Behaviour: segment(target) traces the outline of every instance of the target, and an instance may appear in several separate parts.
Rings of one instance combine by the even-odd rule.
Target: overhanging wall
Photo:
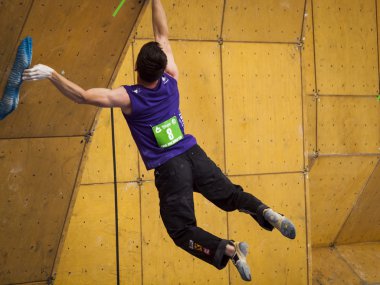
[[[0,284],[10,284],[34,282],[47,280],[51,277],[55,260],[59,250],[59,244],[63,237],[65,221],[69,221],[75,195],[75,189],[87,143],[86,138],[92,131],[98,108],[75,104],[60,95],[48,81],[27,83],[22,86],[20,104],[17,110],[0,123],[0,187],[1,191],[0,208]],[[112,82],[114,74],[143,5],[141,1],[130,0],[116,18],[111,17],[119,1],[52,1],[37,0],[33,1],[0,1],[0,68],[1,87],[4,87],[19,41],[29,34],[33,39],[33,64],[42,63],[49,65],[83,87],[108,87]]]

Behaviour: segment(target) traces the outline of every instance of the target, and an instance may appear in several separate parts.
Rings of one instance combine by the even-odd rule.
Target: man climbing
[[[288,219],[272,210],[251,194],[247,193],[238,185],[234,185],[205,153],[197,143],[193,136],[184,132],[184,124],[179,108],[179,93],[177,83],[179,75],[168,38],[168,29],[166,15],[160,0],[152,0],[152,18],[155,42],[149,42],[141,48],[136,61],[137,85],[125,86],[114,89],[97,88],[85,90],[60,75],[48,66],[39,64],[24,72],[23,80],[49,79],[63,95],[77,103],[94,105],[101,107],[117,107],[121,109],[147,169],[155,169],[155,184],[159,193],[161,217],[169,235],[177,246],[221,270],[231,260],[245,281],[251,280],[250,269],[246,261],[249,246],[244,242],[237,242],[217,237],[197,226],[194,212],[193,191],[198,192],[224,211],[238,210],[249,214],[266,230],[278,229],[283,235],[291,239],[295,238],[295,227]]]

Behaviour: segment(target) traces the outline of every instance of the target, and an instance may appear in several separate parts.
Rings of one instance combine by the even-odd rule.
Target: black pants
[[[174,240],[175,244],[191,254],[213,265],[219,269],[224,268],[228,262],[229,258],[224,255],[226,246],[230,241],[217,237],[198,227],[197,226],[194,212],[193,191],[201,193],[207,199],[220,208],[226,211],[238,210],[250,214],[264,229],[271,230],[274,228],[263,218],[263,211],[268,207],[251,194],[244,192],[241,186],[232,184],[231,182],[197,144],[185,153],[172,159],[155,169],[155,184],[159,192],[160,204],[160,213],[164,224],[170,237]]]

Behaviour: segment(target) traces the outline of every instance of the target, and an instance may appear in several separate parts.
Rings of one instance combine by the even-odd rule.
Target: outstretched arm
[[[153,28],[155,39],[160,45],[165,53],[168,61],[167,66],[165,71],[173,77],[178,80],[178,76],[179,74],[177,66],[174,60],[174,58],[169,41],[168,36],[168,28],[166,15],[164,9],[160,0],[152,0],[152,18]]]
[[[49,79],[62,94],[73,101],[79,104],[88,104],[100,107],[119,107],[123,109],[129,108],[130,104],[130,98],[123,86],[115,89],[100,88],[96,88],[85,90],[78,85],[70,81],[46,65],[39,64],[30,69],[26,69],[23,74],[23,80],[33,80]]]

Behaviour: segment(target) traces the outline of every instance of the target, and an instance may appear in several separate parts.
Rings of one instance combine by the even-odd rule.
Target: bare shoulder
[[[112,90],[113,95],[118,96],[126,96],[130,97],[129,96],[126,90],[123,86],[118,87],[113,89]]]
[[[112,89],[113,95],[119,99],[118,102],[120,99],[120,104],[118,104],[122,112],[127,115],[130,115],[132,112],[130,100],[130,97],[128,93],[125,88],[125,87],[122,86],[114,89]]]

